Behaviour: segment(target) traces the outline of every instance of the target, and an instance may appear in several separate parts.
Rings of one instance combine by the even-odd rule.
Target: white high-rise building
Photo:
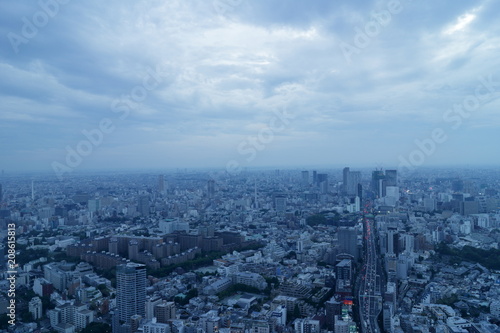
[[[145,317],[146,284],[146,265],[129,262],[129,263],[117,266],[116,274],[117,276],[117,307],[119,319],[120,320],[128,323],[132,315],[138,315]]]
[[[348,178],[348,182],[346,190],[347,195],[354,196],[354,195],[358,195],[358,186],[361,182],[361,172],[359,171],[350,171],[349,174]]]
[[[42,302],[40,298],[38,297],[33,297],[29,303],[29,312],[31,313],[34,320],[37,320],[41,318],[43,314],[42,313]]]
[[[148,298],[145,303],[145,319],[148,320],[152,320],[154,316],[154,310],[156,305],[162,303],[163,299],[159,296],[154,296],[149,298]]]

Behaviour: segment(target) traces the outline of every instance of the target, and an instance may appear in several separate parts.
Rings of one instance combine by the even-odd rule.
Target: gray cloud
[[[342,42],[354,45],[357,32],[373,19],[372,13],[386,10],[389,1],[319,1],[315,3],[275,1],[243,1],[221,13],[210,2],[172,1],[108,2],[70,2],[59,5],[58,13],[26,43],[20,44],[16,54],[7,36],[11,32],[22,36],[23,18],[32,19],[34,14],[42,10],[38,2],[1,2],[0,31],[4,37],[0,55],[0,150],[1,168],[49,170],[52,160],[64,161],[66,146],[74,147],[83,139],[82,130],[97,129],[102,118],[110,118],[116,127],[82,164],[80,168],[135,167],[224,166],[229,159],[245,159],[238,152],[238,145],[267,126],[275,111],[285,108],[296,118],[247,166],[279,164],[290,165],[345,163],[396,165],[399,154],[408,154],[414,147],[414,140],[425,137],[438,125],[448,130],[451,138],[427,162],[431,164],[464,163],[470,161],[459,146],[465,142],[481,143],[483,148],[474,151],[478,163],[497,163],[499,159],[491,154],[495,140],[490,140],[498,125],[498,93],[485,103],[455,131],[442,119],[445,111],[460,102],[479,85],[478,77],[491,75],[500,82],[498,4],[492,0],[472,4],[449,1],[430,3],[401,1],[401,12],[393,15],[388,23],[347,61],[340,46]],[[161,67],[161,82],[123,119],[111,108],[112,102],[132,94],[150,72]]]

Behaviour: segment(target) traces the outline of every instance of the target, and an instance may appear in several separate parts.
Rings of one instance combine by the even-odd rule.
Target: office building
[[[72,280],[73,274],[71,271],[73,264],[68,263],[62,264],[64,263],[50,263],[43,266],[44,276],[45,280],[52,284],[54,288],[61,292],[65,290],[68,286]]]
[[[326,322],[328,330],[332,331],[334,330],[335,322],[335,318],[336,316],[340,316],[342,313],[342,303],[340,299],[335,298],[335,296],[325,303],[326,321]]]
[[[138,198],[138,212],[143,216],[149,216],[150,211],[149,196],[147,195],[143,195]]]
[[[320,190],[320,193],[324,194],[328,193],[329,184],[328,181],[328,174],[321,173],[323,174],[317,174],[317,184]]]
[[[391,303],[387,302],[383,304],[383,329],[387,332],[392,332],[392,319],[394,311],[394,305]]]
[[[393,305],[394,308],[396,306],[397,298],[397,287],[396,283],[392,282],[387,282],[385,294],[384,292],[384,302],[387,302]]]
[[[460,214],[464,216],[470,215],[473,214],[478,214],[479,212],[479,203],[476,201],[464,200],[466,201],[461,202],[460,205]]]
[[[283,194],[275,194],[274,197],[274,207],[277,213],[278,212],[285,212],[286,210],[286,196]]]
[[[387,231],[387,235],[386,239],[387,243],[386,249],[388,254],[394,254],[398,255],[401,251],[400,242],[399,243],[400,236],[397,230],[390,229]]]
[[[161,192],[165,192],[166,189],[164,175],[159,175],[158,178],[158,191]]]
[[[398,183],[397,178],[397,170],[386,170],[385,173],[385,185],[388,186],[398,186],[397,183]]]
[[[348,183],[349,181],[350,169],[349,167],[345,167],[343,170],[343,191],[342,191],[344,194],[347,193]]]
[[[42,297],[45,296],[50,296],[53,292],[54,291],[53,284],[44,278],[36,278],[33,283],[33,291],[38,295]]]
[[[463,180],[457,179],[459,180],[454,180],[452,183],[452,191],[455,192],[462,192],[464,189],[464,184]]]
[[[163,301],[161,297],[159,296],[154,296],[147,299],[146,298],[145,307],[145,319],[148,320],[152,320],[155,316],[154,312],[155,308],[156,305],[162,303]]]
[[[48,311],[48,316],[50,320],[51,325],[56,331],[61,332],[67,329],[80,330],[86,327],[90,323],[94,321],[94,312],[88,309],[86,304],[76,304],[72,302],[67,302],[57,306],[53,309]]]
[[[361,181],[361,172],[359,171],[351,171],[349,174],[347,190],[346,194],[350,196],[354,196],[358,195],[358,186],[360,185]]]
[[[372,172],[371,189],[374,194],[375,197],[378,198],[385,196],[385,193],[383,193],[383,189],[384,189],[383,185],[384,183],[383,182],[385,178],[384,172],[381,170],[376,170]]]
[[[301,177],[302,186],[307,188],[308,186],[309,188],[309,171],[302,171],[301,173],[302,179]]]
[[[29,303],[29,311],[32,315],[33,320],[37,320],[41,318],[43,314],[42,313],[42,302],[40,298],[38,297],[33,297]]]
[[[89,200],[88,201],[88,210],[91,212],[95,212],[99,211],[101,207],[101,203],[99,199],[91,199]]]
[[[161,323],[167,323],[168,321],[176,318],[176,310],[175,303],[173,302],[168,302],[164,300],[154,306],[154,316],[160,324]]]
[[[350,282],[352,277],[352,261],[348,259],[344,259],[335,266],[336,274],[337,279],[341,279]]]
[[[357,261],[359,257],[359,252],[357,238],[357,233],[356,229],[351,227],[350,228],[344,227],[338,228],[338,240],[340,253],[346,253],[353,256],[355,261]]]
[[[207,193],[209,198],[213,198],[215,194],[215,181],[213,179],[209,179],[207,183]]]
[[[352,171],[347,167],[343,169],[343,193],[344,195],[353,196],[360,196],[358,192],[359,192],[359,186],[361,182],[361,175],[360,171]]]

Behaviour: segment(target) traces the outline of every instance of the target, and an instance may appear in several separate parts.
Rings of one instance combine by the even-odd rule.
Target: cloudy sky
[[[415,165],[494,164],[500,163],[500,4],[496,1],[418,1],[398,0],[378,1],[320,0],[315,1],[253,0],[72,1],[67,0],[15,1],[0,0],[0,27],[2,39],[0,50],[0,168],[7,171],[30,170],[50,171],[54,168],[62,171],[114,168],[240,167],[336,165],[396,167],[402,160]]]

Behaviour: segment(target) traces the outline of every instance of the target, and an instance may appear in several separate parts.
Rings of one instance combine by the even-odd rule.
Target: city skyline
[[[222,174],[216,178],[207,172],[186,171],[154,173],[82,173],[60,181],[52,175],[8,175],[0,180],[0,253],[5,259],[0,271],[6,278],[0,291],[0,331],[15,325],[18,330],[36,329],[40,331],[125,333],[148,332],[223,332],[296,333],[344,331],[368,333],[422,331],[458,331],[465,326],[471,332],[496,332],[500,323],[500,198],[498,169],[420,169],[401,178],[397,169],[371,169],[367,172],[349,165],[341,169],[251,170],[236,175]]]
[[[500,6],[492,1],[481,1],[473,4],[448,1],[430,4],[394,0],[383,2],[372,1],[283,5],[280,1],[212,1],[201,3],[180,1],[127,3],[115,1],[104,4],[94,1],[83,3],[55,1],[4,4],[0,15],[4,46],[0,51],[1,97],[4,106],[0,112],[0,168],[9,171],[48,171],[66,175],[76,171],[125,168],[189,168],[202,166],[211,168],[304,167],[313,164],[397,168],[404,158],[415,166],[457,165],[498,165],[495,141],[500,121],[497,111],[500,86],[497,15]]]

